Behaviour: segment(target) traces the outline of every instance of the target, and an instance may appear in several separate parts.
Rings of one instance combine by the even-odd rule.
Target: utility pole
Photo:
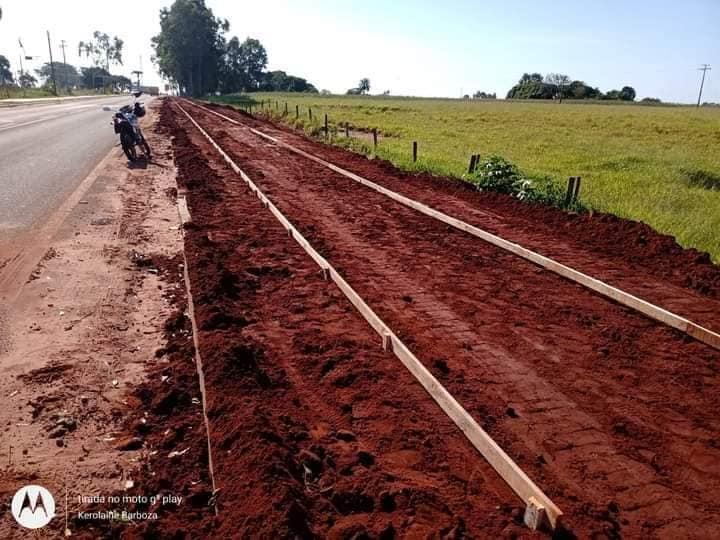
[[[51,73],[53,81],[54,95],[57,96],[57,85],[56,81],[54,65],[53,63],[52,52],[49,29],[47,33],[49,52],[50,58]]]
[[[702,94],[706,72],[709,70],[711,70],[711,66],[708,64],[703,64],[702,67],[698,68],[699,71],[703,71],[703,73],[700,87],[698,100],[697,105],[698,109],[700,107]]]
[[[20,37],[19,36],[18,41],[19,45],[22,52],[23,53],[19,55],[20,65],[20,84],[23,90],[23,97],[27,96],[26,95],[24,83],[23,78],[24,74],[23,63],[23,56],[25,55],[25,51]]]
[[[63,38],[61,41],[60,49],[61,48],[63,52],[63,64],[65,64],[63,68],[64,72],[64,86],[67,90],[68,86],[67,73],[66,59],[65,52],[66,42]]]

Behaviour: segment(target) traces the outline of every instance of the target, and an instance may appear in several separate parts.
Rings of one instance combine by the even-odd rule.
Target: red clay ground
[[[208,145],[178,117],[167,104],[162,119],[175,133],[174,146],[180,187],[186,189],[193,222],[185,238],[205,372],[215,475],[218,488],[218,516],[209,532],[189,522],[184,530],[192,537],[243,538],[311,537],[350,538],[438,537],[531,536],[521,525],[522,506],[459,432],[392,356],[382,353],[376,336],[339,292],[324,281],[314,264],[256,199],[239,186],[237,177],[222,165],[207,163]]]
[[[719,488],[718,352],[493,247],[421,215],[324,168],[267,143],[246,131],[192,106],[191,112],[297,227],[407,343],[468,410],[565,511],[567,527],[578,536],[711,537],[719,534],[715,495]],[[211,426],[216,446],[231,431],[230,455],[217,454],[217,478],[225,478],[224,510],[228,512],[228,493],[253,501],[236,515],[254,532],[280,533],[293,519],[277,520],[293,500],[303,509],[301,522],[321,537],[332,533],[341,519],[344,498],[352,498],[352,521],[379,533],[380,485],[349,476],[355,495],[338,498],[320,488],[308,503],[308,489],[284,489],[297,461],[280,459],[274,468],[266,463],[270,442],[284,449],[298,421],[309,445],[292,446],[284,457],[301,448],[335,452],[333,430],[350,429],[359,440],[383,440],[371,453],[381,478],[391,465],[413,469],[417,481],[434,478],[436,485],[422,484],[423,493],[430,495],[475,537],[494,537],[511,522],[502,509],[518,503],[395,360],[376,352],[376,341],[347,303],[319,279],[309,259],[284,237],[284,232],[258,204],[186,119],[166,105],[166,118],[175,117],[178,148],[196,145],[202,152],[179,153],[197,163],[185,173],[190,191],[203,190],[203,200],[189,198],[198,228],[187,252],[203,270],[192,278],[209,291],[200,319],[232,322],[216,336],[203,335],[212,407]],[[715,268],[666,248],[667,263],[653,270],[654,249],[665,241],[646,231],[645,249],[625,261],[607,245],[601,265],[588,253],[565,243],[563,261],[597,276],[620,264],[614,283],[625,287],[625,269],[642,268],[652,292],[669,302],[681,301],[698,322],[718,307],[712,282]],[[378,164],[304,140],[312,151],[372,178]],[[363,373],[343,380],[342,400],[334,397],[338,384],[322,385],[341,363],[322,368],[336,355],[352,360],[352,369]],[[526,235],[519,225],[511,238],[524,244],[561,245],[556,234],[544,236],[542,227]],[[689,267],[708,277],[705,296],[683,286],[676,276]],[[434,191],[438,203],[448,200],[466,209],[490,202],[460,189],[451,196]],[[245,367],[234,381],[227,350],[239,329],[242,338],[234,355]],[[398,515],[417,506],[413,501],[386,516],[401,537],[410,531]],[[624,244],[631,245],[633,228],[577,217],[588,227],[628,229]],[[401,183],[407,195],[416,187],[397,173],[387,170],[383,183]],[[463,457],[439,462],[442,443],[455,436],[451,447]],[[495,210],[509,223],[529,218],[513,215],[513,204],[498,205]],[[477,473],[468,474],[468,468],[484,470],[482,487],[472,490]],[[257,414],[272,436],[258,441]],[[441,531],[436,515],[424,523],[425,532]],[[222,405],[211,397],[232,388],[244,397],[223,395]],[[416,437],[413,417],[422,422],[427,436]],[[432,179],[419,182],[429,198]],[[370,416],[356,415],[359,400]],[[232,411],[238,401],[243,403],[242,414]],[[357,494],[372,496],[373,506]],[[208,310],[220,305],[220,316]],[[308,400],[322,398],[324,407]],[[246,451],[234,456],[237,445]],[[203,169],[208,159],[214,170]]]
[[[720,332],[719,301],[707,303],[706,299],[720,300],[720,267],[711,263],[708,255],[694,250],[681,248],[672,237],[659,234],[646,225],[605,214],[574,214],[541,205],[523,203],[509,196],[475,190],[470,184],[422,173],[410,174],[399,171],[387,161],[372,159],[317,142],[277,124],[245,116],[233,108],[210,104],[213,109],[257,128],[311,153],[319,152],[328,160],[382,185],[543,254],[687,317]]]

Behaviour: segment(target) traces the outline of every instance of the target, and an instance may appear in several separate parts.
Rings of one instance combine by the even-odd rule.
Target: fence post
[[[299,117],[299,105],[296,105],[296,119],[300,118]]]
[[[285,102],[285,106],[284,111],[285,116],[287,116],[288,112],[288,106],[287,102]]]
[[[416,162],[417,160],[417,141],[413,141],[413,162]]]
[[[577,176],[576,179],[575,187],[573,195],[573,202],[577,200],[579,195],[581,182],[581,177]]]
[[[346,138],[349,138],[349,123],[346,122],[345,125],[345,132]]]
[[[372,132],[373,134],[373,138],[374,150],[378,149],[377,148],[377,128],[373,128]]]
[[[569,177],[568,182],[567,190],[565,200],[565,206],[569,206],[572,201],[573,196],[575,191],[575,183],[576,181],[575,177]]]
[[[261,100],[261,109],[264,109],[264,102],[265,104],[264,100]]]
[[[308,111],[309,119],[312,120],[312,110],[309,106]]]
[[[468,174],[472,174],[474,171],[476,166],[477,156],[478,155],[473,154],[471,156],[468,168]]]

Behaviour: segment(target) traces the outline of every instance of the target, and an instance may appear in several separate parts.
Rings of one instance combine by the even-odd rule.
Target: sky
[[[258,38],[268,51],[268,70],[280,69],[309,80],[318,88],[342,94],[364,77],[371,79],[371,94],[388,90],[395,95],[458,97],[480,90],[504,96],[524,72],[560,72],[605,91],[627,85],[635,87],[638,97],[657,97],[665,101],[695,103],[702,73],[696,68],[707,62],[715,69],[708,72],[702,100],[720,102],[720,0],[606,0],[593,2],[517,0],[511,2],[470,0],[327,0],[242,2],[237,0],[205,0],[216,16],[230,20],[229,36]],[[95,29],[124,39],[124,64],[111,71],[128,75],[135,69],[144,70],[144,84],[163,84],[151,61],[150,38],[159,32],[159,9],[172,4],[172,0],[45,0],[0,0],[4,18],[0,22],[0,53],[10,60],[14,71],[19,70],[19,36],[27,54],[38,57],[23,67],[36,68],[48,60],[47,30],[51,32],[53,59],[63,59],[59,41],[65,39],[67,61],[78,66],[90,65],[89,59],[78,57],[77,42],[90,39]]]

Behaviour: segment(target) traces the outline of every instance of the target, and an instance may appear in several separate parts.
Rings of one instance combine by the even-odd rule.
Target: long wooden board
[[[716,349],[720,349],[720,335],[685,318],[556,261],[489,232],[474,226],[393,191],[324,160],[256,129],[245,126],[240,122],[206,107],[190,102],[191,104],[220,117],[234,124],[242,126],[259,136],[330,169],[417,211],[479,238],[579,284],[619,303],[678,330]]]
[[[338,287],[368,323],[382,338],[384,348],[391,350],[442,409],[459,428],[473,445],[504,480],[526,504],[525,521],[528,526],[534,529],[538,528],[546,521],[553,530],[559,525],[562,512],[526,474],[479,425],[474,419],[424,366],[418,359],[334,268],[311,245],[229,156],[191,116],[184,108],[177,106],[241,178],[308,254],[323,270],[328,272],[330,278]]]

